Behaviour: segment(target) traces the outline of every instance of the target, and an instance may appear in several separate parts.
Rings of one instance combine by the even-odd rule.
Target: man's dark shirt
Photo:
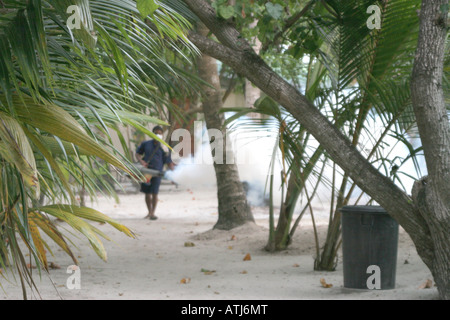
[[[143,160],[148,164],[148,168],[157,170],[162,171],[164,165],[172,162],[170,154],[166,155],[159,142],[155,140],[149,140],[142,143],[138,148],[136,152],[141,155],[144,155]]]

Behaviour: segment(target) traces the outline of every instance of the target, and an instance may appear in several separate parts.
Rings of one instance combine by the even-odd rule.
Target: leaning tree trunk
[[[245,90],[244,94],[245,98],[245,106],[248,108],[255,108],[255,102],[260,98],[261,94],[261,90],[253,85],[249,80],[245,78]],[[257,54],[259,54],[261,47],[261,43],[258,38],[258,37],[255,36],[252,40],[253,41],[253,45],[252,46],[254,50]],[[254,118],[261,118],[261,114],[255,113],[249,113],[248,116]],[[249,27],[252,28],[257,25],[257,21],[253,21],[250,25]]]
[[[246,195],[240,180],[237,166],[229,160],[234,159],[234,154],[226,146],[227,133],[224,124],[224,115],[219,111],[222,107],[222,98],[221,89],[216,60],[206,55],[202,55],[199,59],[198,63],[199,77],[213,87],[204,86],[204,92],[202,104],[207,130],[214,129],[222,134],[213,138],[217,140],[209,141],[213,147],[214,168],[216,175],[218,203],[218,220],[214,228],[219,229],[229,230],[250,221],[254,221],[252,213],[247,201]],[[198,25],[199,33],[206,35],[209,31],[202,25]]]
[[[413,190],[413,200],[420,214],[424,219],[429,227],[434,246],[433,258],[429,266],[437,285],[441,298],[450,299],[450,125],[445,103],[442,85],[445,44],[447,29],[448,0],[431,1],[423,0],[420,12],[420,24],[418,44],[414,65],[411,86],[412,102],[422,143],[427,165],[428,176],[415,183]]]
[[[269,236],[268,242],[265,247],[265,250],[272,252],[286,250],[291,241],[290,232],[291,225],[293,213],[297,201],[300,194],[301,188],[298,184],[297,178],[292,172],[290,177],[289,177],[287,190],[285,198],[282,203],[280,208],[278,221],[277,226],[273,232],[273,236]]]
[[[272,70],[259,56],[254,53],[251,47],[235,28],[225,21],[218,19],[214,10],[205,0],[183,0],[221,42],[219,43],[195,33],[188,35],[192,42],[203,52],[231,66],[235,71],[248,78],[265,93],[280,104],[313,135],[331,157],[352,179],[359,187],[381,205],[402,226],[412,239],[421,258],[433,273],[441,298],[450,299],[449,278],[450,262],[449,237],[450,209],[449,200],[449,183],[450,179],[448,118],[444,112],[445,108],[442,98],[442,84],[443,44],[445,37],[447,11],[446,4],[448,0],[431,1],[424,0],[421,12],[421,27],[414,78],[412,86],[414,103],[423,141],[425,155],[429,169],[428,181],[420,181],[413,190],[414,201],[387,177],[383,175],[363,157],[346,137],[304,96]],[[426,100],[422,106],[417,106],[422,99]],[[424,78],[427,83],[420,83]],[[429,88],[424,90],[422,86]]]

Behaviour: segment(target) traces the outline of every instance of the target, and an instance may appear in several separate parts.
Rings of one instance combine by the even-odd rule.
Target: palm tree
[[[227,140],[230,139],[225,126],[225,116],[219,111],[222,107],[222,94],[220,81],[216,59],[203,55],[198,61],[199,76],[208,84],[203,87],[202,106],[207,128],[220,131],[221,135],[209,137],[211,145],[215,145],[218,147],[212,149],[214,159],[214,168],[216,176],[218,205],[218,220],[214,227],[216,229],[229,230],[242,225],[248,222],[255,222],[244,191],[243,185],[239,177],[238,166],[234,163],[229,163],[229,159],[234,157],[233,151],[227,148]],[[197,25],[197,31],[207,36],[208,30],[202,25]]]
[[[154,136],[143,124],[150,122],[166,124],[157,118],[159,111],[171,106],[166,97],[171,87],[168,83],[176,81],[179,88],[190,88],[190,82],[164,58],[169,51],[188,62],[187,56],[196,52],[184,35],[189,23],[171,7],[163,3],[156,4],[152,1],[136,1],[73,0],[0,1],[0,222],[1,226],[0,263],[3,268],[9,265],[14,266],[20,276],[22,287],[34,284],[18,242],[21,238],[38,267],[48,270],[45,246],[41,233],[45,233],[77,262],[64,236],[56,227],[50,217],[59,218],[86,237],[100,258],[107,260],[107,255],[99,237],[108,238],[85,220],[106,222],[132,238],[135,234],[126,227],[95,210],[79,206],[73,191],[82,187],[92,196],[105,185],[102,174],[108,173],[110,166],[137,179],[141,178],[128,159],[117,152],[111,142],[109,130],[118,131],[118,124],[130,125],[149,135]],[[72,28],[68,22],[72,13],[66,9],[75,4],[79,14],[73,17],[80,20],[79,28]],[[48,205],[41,205],[44,196]]]
[[[384,2],[380,4],[382,15],[382,29],[371,31],[367,26],[363,12],[371,2],[362,2],[356,7],[352,4],[340,1],[329,1],[327,7],[323,7],[321,15],[326,18],[316,24],[317,30],[330,52],[322,61],[328,70],[328,79],[332,85],[338,107],[333,114],[342,114],[348,136],[354,146],[364,153],[364,148],[368,148],[367,159],[381,169],[385,168],[385,174],[401,182],[399,167],[391,176],[390,171],[396,164],[381,151],[388,146],[383,142],[388,134],[401,138],[414,123],[408,81],[411,73],[412,61],[417,40],[418,20],[416,10],[420,5],[420,1],[408,1]],[[335,266],[336,253],[340,243],[340,215],[339,208],[348,203],[356,186],[349,178],[348,174],[344,174],[341,183],[336,192],[335,208],[331,210],[330,224],[322,255],[316,258],[317,269],[334,270]],[[375,117],[385,129],[380,137],[370,131],[368,124]],[[373,139],[372,145],[363,145],[360,138],[364,133]],[[414,158],[418,150],[414,150],[410,157]],[[401,139],[410,147],[408,141]],[[318,19],[314,15],[310,19]],[[356,80],[357,85],[352,84]]]
[[[412,60],[417,32],[418,22],[414,12],[420,2],[400,1],[383,8],[383,29],[373,32],[367,28],[364,12],[370,2],[362,3],[356,8],[354,3],[330,0],[325,7],[322,3],[309,4],[309,10],[283,35],[287,39],[301,39],[296,42],[286,40],[289,50],[281,53],[299,62],[306,54],[308,58],[307,73],[301,81],[306,97],[343,132],[350,138],[354,146],[361,150],[369,148],[368,159],[386,169],[388,177],[390,168],[394,167],[393,159],[382,153],[382,148],[387,149],[386,140],[387,135],[394,135],[412,151],[411,156],[414,160],[417,152],[403,136],[408,129],[414,125],[407,78],[411,72]],[[266,248],[270,250],[283,250],[288,246],[300,219],[310,206],[308,200],[291,229],[294,211],[301,194],[308,194],[307,185],[317,183],[309,180],[317,178],[326,162],[332,169],[332,180],[326,180],[321,176],[322,183],[330,187],[331,201],[329,229],[322,253],[316,256],[316,269],[334,270],[337,252],[340,242],[340,208],[349,202],[356,186],[344,172],[339,185],[336,175],[341,174],[330,161],[323,149],[284,109],[266,96],[255,111],[270,115],[277,121],[280,151],[286,164],[286,179],[282,180],[282,187],[287,189],[281,207],[277,226],[270,229],[269,241]],[[300,74],[291,74],[293,70],[301,70],[289,65],[282,75],[300,90],[298,82]],[[379,120],[385,129],[380,136],[370,131],[369,125],[374,116]],[[403,161],[397,168],[392,178],[400,182]],[[405,29],[399,33],[393,26],[400,19]],[[363,135],[372,139],[371,144],[363,144],[360,139]],[[271,58],[271,53],[266,51],[268,63],[277,58]],[[247,110],[239,110],[240,114],[246,114]],[[312,49],[305,49],[307,42]],[[311,200],[313,192],[306,197]],[[286,56],[283,62],[290,61]]]

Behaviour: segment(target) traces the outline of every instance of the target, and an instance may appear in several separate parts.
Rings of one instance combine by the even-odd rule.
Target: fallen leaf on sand
[[[186,247],[193,247],[196,245],[192,242],[185,242],[184,245]]]
[[[185,278],[181,279],[180,283],[182,284],[186,284],[190,282],[191,279],[189,278]]]
[[[61,267],[53,262],[50,262],[49,267],[51,269],[61,269]]]
[[[292,266],[295,267],[299,267],[300,265],[296,263]]]
[[[201,271],[202,272],[206,275],[210,275],[216,272],[215,270],[210,270],[202,268]]]
[[[244,270],[239,273],[241,274],[245,274],[249,273],[245,270]]]
[[[251,259],[251,255],[248,253],[247,253],[244,258],[243,261],[250,261]]]
[[[428,279],[417,288],[419,289],[423,289],[432,288],[433,284],[432,280]]]
[[[231,239],[230,240],[232,241],[237,239],[235,235],[232,235]]]
[[[228,246],[228,249],[231,250],[233,249],[233,246]]]
[[[322,279],[321,277],[320,282],[322,286],[322,287],[326,288],[330,288],[334,285],[326,283],[325,279],[323,277]]]

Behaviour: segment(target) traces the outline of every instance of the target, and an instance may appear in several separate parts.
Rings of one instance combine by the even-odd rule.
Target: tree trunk
[[[422,138],[429,175],[428,180],[419,182],[413,190],[414,202],[387,177],[383,175],[364,158],[344,135],[310,102],[292,86],[279,76],[257,55],[253,51],[251,47],[233,26],[222,20],[218,19],[213,8],[205,0],[183,0],[190,8],[214,34],[221,43],[216,42],[194,33],[190,34],[189,38],[201,51],[229,65],[237,72],[246,77],[273,99],[286,108],[318,141],[331,157],[352,179],[359,187],[381,205],[402,226],[412,239],[421,258],[434,274],[441,298],[450,299],[449,278],[449,255],[450,191],[449,136],[448,121],[442,95],[442,70],[447,11],[444,6],[448,0],[430,1],[423,1],[421,12],[421,28],[416,62],[412,86],[414,105]]]
[[[345,191],[347,187],[348,177],[346,174],[343,177],[337,198],[335,207],[333,208],[334,214],[328,226],[327,236],[323,248],[321,256],[316,259],[315,264],[315,270],[334,271],[336,267],[337,259],[337,251],[340,245],[341,241],[341,214],[339,210],[341,208],[345,205],[347,205],[347,200],[345,195]]]
[[[222,136],[214,137],[215,141],[210,141],[215,146],[220,148],[212,148],[217,183],[218,201],[218,221],[214,227],[216,229],[229,230],[250,221],[254,221],[242,184],[240,180],[237,166],[229,161],[235,157],[231,150],[228,150],[226,141],[227,137],[226,129],[224,126],[224,114],[219,112],[222,107],[222,98],[221,89],[216,60],[204,54],[198,60],[199,77],[213,87],[204,86],[204,92],[202,104],[204,114],[207,128],[219,130]],[[206,35],[209,31],[201,24],[198,28],[200,33]],[[216,154],[222,150],[222,154]]]
[[[299,197],[301,188],[299,188],[295,176],[292,172],[290,177],[289,177],[287,190],[285,198],[280,208],[278,220],[276,229],[273,232],[273,237],[269,237],[268,242],[265,247],[266,250],[272,252],[276,251],[285,250],[291,242],[290,235],[290,231],[293,213],[298,197]]]
[[[245,106],[248,108],[255,108],[254,103],[260,98],[261,94],[261,93],[260,89],[254,86],[253,85],[248,79],[245,79]],[[252,47],[254,51],[258,54],[259,54],[261,47],[261,43],[257,37],[254,37],[254,39],[252,39],[253,43]],[[248,116],[254,118],[261,118],[261,114],[255,113],[249,113]],[[256,26],[257,25],[257,21],[253,21],[250,25],[249,27],[252,28]]]
[[[440,295],[444,299],[450,299],[450,127],[444,97],[442,85],[444,54],[447,28],[448,0],[424,1],[420,11],[420,24],[418,45],[413,70],[411,88],[412,102],[427,164],[428,176],[415,183],[413,190],[413,200],[420,214],[425,220],[430,230],[434,247],[432,261],[428,264],[436,282]]]

